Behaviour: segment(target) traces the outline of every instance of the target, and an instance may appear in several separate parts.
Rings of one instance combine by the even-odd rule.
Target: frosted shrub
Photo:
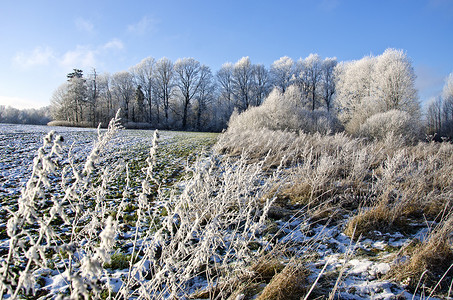
[[[336,97],[335,101],[339,112],[339,118],[344,125],[348,133],[356,135],[361,131],[361,127],[367,119],[374,115],[389,112],[393,110],[403,111],[410,115],[415,121],[419,121],[420,117],[420,106],[415,85],[415,74],[409,58],[403,51],[394,49],[387,49],[382,55],[376,56],[367,56],[362,59],[345,63],[338,64],[335,71],[336,75]],[[409,137],[414,133],[410,130],[408,133]],[[368,128],[371,125],[364,125]]]
[[[393,134],[394,137],[398,138],[402,138],[407,141],[413,141],[417,139],[419,135],[419,126],[416,120],[406,112],[398,110],[391,110],[386,112],[375,114],[368,118],[360,127],[358,134],[361,136],[373,139],[382,140],[389,134]]]
[[[281,93],[278,89],[274,89],[269,95],[261,106],[251,108],[239,115],[235,113],[231,118],[229,124],[229,130],[234,131],[236,130],[241,131],[249,129],[260,129],[265,128],[273,130],[299,131],[315,133],[314,132],[328,133],[337,131],[340,127],[336,117],[324,110],[316,110],[312,111],[305,106],[307,102],[302,96],[297,87],[293,85],[288,88],[285,93]]]

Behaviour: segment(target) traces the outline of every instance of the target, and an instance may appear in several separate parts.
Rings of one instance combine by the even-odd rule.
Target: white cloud
[[[90,46],[83,46],[79,45],[73,50],[67,51],[59,60],[59,64],[66,68],[89,68],[96,67],[100,64],[99,59],[108,55],[109,51],[116,50],[121,50],[125,47],[123,43],[119,38],[114,38],[106,43],[98,46],[94,48]]]
[[[75,67],[80,68],[94,67],[96,64],[96,51],[91,49],[87,46],[83,46],[77,45],[76,49],[68,51],[60,58],[59,62],[61,66],[73,68]]]
[[[94,25],[89,21],[85,19],[81,18],[77,18],[75,21],[75,24],[77,28],[81,31],[86,31],[84,32],[92,33],[94,29]]]
[[[16,55],[13,59],[14,63],[24,68],[28,68],[36,66],[48,65],[53,58],[55,57],[54,52],[51,48],[46,46],[47,47],[37,47],[32,51],[28,53],[24,52],[20,52],[16,54]]]
[[[134,24],[129,25],[127,30],[131,33],[138,35],[143,35],[148,32],[154,30],[157,23],[158,22],[154,19],[145,16],[138,22]]]
[[[114,49],[121,50],[125,47],[124,46],[122,42],[122,41],[116,38],[114,38],[102,46],[102,48],[107,50],[110,49]]]
[[[28,70],[32,68],[43,67],[43,66],[47,68],[54,66],[65,69],[80,68],[84,69],[87,68],[98,67],[103,64],[103,61],[116,51],[125,49],[122,41],[117,38],[113,38],[105,43],[93,46],[94,45],[78,45],[74,48],[59,53],[55,51],[50,47],[37,47],[31,51],[17,53],[12,59],[12,64],[23,69]]]

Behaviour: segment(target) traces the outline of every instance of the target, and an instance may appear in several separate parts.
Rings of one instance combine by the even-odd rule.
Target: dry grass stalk
[[[451,269],[453,262],[453,252],[452,239],[451,235],[453,231],[453,216],[451,213],[448,218],[437,226],[429,235],[425,241],[412,248],[410,252],[411,257],[408,261],[395,267],[390,274],[398,280],[406,282],[410,289],[414,290],[419,286],[418,282],[422,282],[425,287],[431,288],[431,293],[434,293],[435,286],[440,291],[446,292],[453,278],[453,273]]]
[[[281,272],[274,276],[269,284],[265,288],[262,292],[257,299],[260,300],[267,300],[300,299],[307,291],[307,282],[308,270],[299,262],[292,262],[287,265]]]

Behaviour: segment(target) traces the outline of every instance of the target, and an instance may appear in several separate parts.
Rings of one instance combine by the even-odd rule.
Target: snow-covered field
[[[52,129],[64,137],[64,146],[57,164],[59,169],[72,165],[74,170],[80,169],[89,157],[98,135],[97,130],[72,128],[11,125],[0,125],[0,220],[1,238],[0,245],[1,261],[7,261],[13,275],[5,283],[4,295],[12,295],[18,279],[26,289],[21,291],[45,299],[61,295],[67,297],[80,295],[107,298],[132,298],[171,299],[222,298],[229,284],[236,293],[236,299],[257,298],[263,287],[257,289],[254,294],[237,288],[241,280],[253,282],[255,274],[248,268],[263,255],[275,252],[284,245],[280,259],[285,266],[295,259],[302,259],[308,271],[312,297],[326,298],[332,293],[340,299],[423,299],[429,296],[422,293],[414,296],[406,291],[403,284],[392,282],[384,278],[394,264],[407,258],[399,251],[415,238],[423,240],[426,233],[425,224],[413,224],[421,228],[412,234],[374,232],[373,239],[352,240],[342,232],[346,220],[334,224],[309,224],[310,220],[301,210],[287,211],[278,218],[268,219],[263,211],[255,208],[270,189],[269,173],[243,163],[208,156],[210,148],[216,140],[216,135],[200,133],[160,132],[159,147],[149,153],[153,143],[153,131],[121,130],[106,147],[98,162],[100,168],[105,173],[96,173],[90,183],[73,179],[63,180],[57,177],[66,171],[49,172],[50,187],[42,187],[43,194],[32,196],[39,202],[30,219],[49,224],[45,226],[23,222],[25,229],[16,231],[20,249],[9,258],[11,226],[7,222],[18,210],[17,201],[32,173],[35,158],[46,134]],[[28,251],[33,248],[27,244],[42,233],[35,253]],[[81,202],[82,212],[73,207],[76,199]],[[58,211],[61,217],[49,218],[52,210]],[[72,188],[82,195],[68,195],[68,191]],[[24,274],[28,261],[34,261]],[[52,233],[42,230],[50,226]],[[113,167],[119,162],[125,162],[119,167]],[[7,274],[4,266],[0,273]],[[275,180],[280,180],[276,171]]]
[[[62,186],[66,180],[60,178],[67,168],[81,169],[86,162],[98,139],[98,135],[104,135],[106,130],[58,127],[0,124],[0,224],[1,236],[0,251],[4,262],[10,247],[8,236],[6,233],[7,221],[18,211],[17,202],[33,173],[34,165],[34,159],[38,157],[40,149],[46,149],[43,145],[44,139],[49,132],[55,132],[54,137],[63,136],[62,148],[58,159],[55,159],[54,174],[46,174],[53,188],[49,190],[42,188],[44,195],[37,196],[38,198],[63,197],[65,188]],[[104,171],[110,171],[115,178],[110,178],[108,191],[104,201],[110,211],[115,211],[120,203],[127,196],[121,196],[128,188],[127,204],[122,203],[126,208],[128,216],[124,216],[124,223],[133,224],[138,219],[135,212],[138,204],[130,201],[138,192],[147,164],[146,160],[153,145],[153,131],[145,130],[120,130],[106,146],[98,162]],[[159,191],[170,190],[174,184],[184,175],[186,169],[196,158],[205,155],[216,139],[217,134],[159,131],[159,153],[154,156],[155,180],[159,180]],[[39,286],[35,284],[39,294],[53,295],[64,292],[68,293],[71,280],[61,274],[62,262],[58,263],[51,259],[55,269],[39,268],[34,272],[34,277],[45,278]],[[134,233],[135,227],[127,226],[122,228],[123,232],[118,234],[118,242],[116,248],[119,249],[131,243],[130,238]],[[56,237],[71,230],[71,226],[58,226],[61,232],[56,232]],[[121,276],[117,274],[113,275],[111,282],[115,288],[115,276]],[[153,193],[157,193],[157,187],[153,187]],[[160,203],[155,203],[157,208],[161,208]],[[23,264],[19,260],[12,264]],[[42,207],[42,201],[36,207]],[[146,230],[144,226],[140,231]]]
[[[95,129],[71,127],[58,127],[30,125],[0,124],[0,195],[2,198],[7,197],[17,197],[21,189],[28,180],[32,170],[33,163],[33,159],[37,154],[37,150],[43,145],[43,139],[48,132],[53,131],[63,136],[66,152],[71,150],[76,159],[82,159],[87,157],[99,132]],[[153,135],[153,131],[147,130],[124,130],[119,132],[113,143],[109,145],[108,151],[112,153],[115,158],[139,159],[140,157],[146,155],[152,143]],[[169,131],[160,131],[160,141],[164,152],[169,148],[175,149],[169,145],[176,145],[183,150],[186,147],[197,147],[193,142],[185,146],[183,142],[198,137],[205,138],[209,138],[216,135],[190,133]],[[180,157],[172,157],[176,160],[180,160]],[[106,131],[101,129],[101,133]],[[184,163],[183,157],[181,162]]]
[[[32,165],[33,158],[36,156],[38,148],[42,146],[43,138],[50,130],[55,130],[64,136],[68,145],[74,143],[75,151],[81,155],[86,155],[86,151],[89,151],[89,146],[96,137],[96,131],[91,129],[55,127],[27,125],[0,124],[0,193],[1,197],[9,196],[13,197],[18,194],[30,176],[33,164]]]

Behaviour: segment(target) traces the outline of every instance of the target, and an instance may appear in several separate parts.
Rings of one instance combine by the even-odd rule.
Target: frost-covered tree
[[[141,84],[140,86],[139,84],[135,90],[134,97],[134,99],[132,117],[132,121],[135,122],[145,122],[144,109],[144,104],[145,96],[142,90]]]
[[[96,107],[100,104],[98,103],[99,97],[99,87],[98,74],[95,68],[93,68],[91,73],[86,81],[87,87],[87,106],[88,108],[87,121],[91,123],[93,127],[97,127],[100,117],[96,112]]]
[[[427,134],[437,134],[439,139],[441,138],[446,138],[453,139],[453,72],[446,78],[441,97],[440,96],[432,99],[428,105],[427,112]]]
[[[156,62],[154,58],[148,57],[141,61],[130,70],[134,77],[137,86],[141,85],[140,86],[144,96],[144,101],[146,102],[147,114],[147,119],[150,124],[153,120],[152,115],[153,105],[158,113],[159,109],[159,106],[157,101],[153,97],[154,75]]]
[[[233,92],[235,96],[236,100],[236,104],[240,111],[246,110],[250,106],[252,98],[253,87],[254,81],[254,68],[251,62],[249,57],[243,57],[234,64],[233,73]]]
[[[68,103],[66,100],[67,83],[63,83],[57,88],[55,90],[52,95],[50,99],[50,113],[52,117],[52,119],[56,120],[60,120],[69,122],[70,120],[70,112],[69,108]]]
[[[453,73],[451,73],[447,78],[443,90],[442,94],[443,100],[443,116],[445,125],[444,134],[449,137],[453,139]]]
[[[319,108],[325,104],[323,102],[332,100],[332,96],[334,92],[334,88],[332,71],[336,63],[336,59],[326,59],[324,62],[318,54],[311,54],[304,59],[300,58],[294,65],[293,70],[292,82],[297,85],[301,93],[301,100],[302,104],[313,111],[318,108]],[[331,103],[329,101],[328,109],[330,109]]]
[[[332,108],[333,96],[335,93],[335,82],[334,71],[337,64],[337,60],[334,56],[334,58],[325,58],[322,63],[322,78],[321,82],[322,92],[322,98],[328,112]]]
[[[69,101],[67,101],[67,96],[68,84],[67,82],[62,84],[54,91],[50,100],[50,109],[51,115],[54,120],[58,120],[70,122],[71,120],[72,113]]]
[[[200,70],[201,66],[199,62],[192,58],[186,58],[177,60],[174,67],[176,75],[176,86],[178,87],[182,97],[183,111],[182,128],[186,130],[189,107],[192,100],[195,96],[198,90],[200,83]]]
[[[287,87],[291,85],[293,77],[295,71],[294,69],[295,65],[293,60],[289,56],[285,56],[273,62],[270,68],[270,76],[272,80],[272,84],[276,87],[280,89],[280,91],[284,93],[286,91]]]
[[[170,100],[172,96],[175,83],[175,74],[173,64],[169,59],[164,57],[160,59],[156,62],[154,76],[155,90],[156,96],[158,100],[163,106],[165,120],[164,121],[164,127],[168,127],[169,123],[169,118]],[[157,110],[157,123],[160,123],[160,116]]]
[[[108,73],[104,73],[98,76],[98,81],[99,99],[98,104],[96,108],[97,112],[100,116],[100,121],[105,127],[109,122],[114,116],[117,108],[114,104],[112,90],[112,86],[111,82],[113,77]]]
[[[253,76],[254,74],[253,93],[252,91],[253,99],[252,105],[257,106],[261,105],[267,95],[268,95],[270,88],[269,73],[265,66],[261,64],[260,64],[252,66],[254,67]]]
[[[304,71],[306,74],[306,78],[307,78],[311,103],[311,110],[315,110],[318,97],[317,91],[318,93],[322,74],[322,60],[318,54],[310,54],[304,61]]]
[[[361,125],[365,123],[367,119],[376,114],[384,113],[391,110],[397,110],[408,113],[411,117],[414,125],[417,124],[420,116],[420,106],[418,100],[417,92],[415,88],[415,76],[414,71],[408,58],[405,53],[399,50],[388,49],[381,55],[376,57],[368,56],[360,60],[338,64],[335,71],[336,81],[336,103],[339,113],[339,117],[345,126],[347,131],[353,134],[357,134],[360,130]],[[396,116],[396,113],[391,116]]]
[[[361,123],[363,123],[369,115],[383,110],[374,108],[378,102],[372,98],[372,89],[371,85],[374,61],[374,57],[368,56],[357,61],[345,62],[338,64],[335,70],[336,84],[336,105],[338,108],[338,114],[339,118],[345,125],[347,131],[353,132],[357,130]]]
[[[88,90],[87,92],[86,80],[83,76],[83,71],[78,69],[74,69],[74,72],[68,74],[67,76],[69,84],[66,97],[69,104],[70,109],[73,113],[73,117],[71,119],[72,122],[78,123],[84,121],[83,117],[84,109],[86,106]]]
[[[83,71],[78,69],[73,69],[75,70],[67,75],[67,82],[59,86],[52,95],[50,108],[52,116],[54,120],[64,121],[72,124],[94,125],[95,117],[96,93],[97,95],[96,84],[92,76],[87,80],[83,75]]]
[[[220,69],[216,74],[216,79],[218,87],[219,96],[217,106],[221,113],[220,116],[221,122],[226,123],[229,117],[232,113],[234,109],[234,90],[233,71],[234,67],[232,63],[224,63]]]
[[[450,73],[448,77],[446,78],[442,93],[443,98],[447,100],[453,99],[453,73]]]
[[[373,74],[372,80],[373,84],[373,92],[376,98],[384,102],[387,110],[398,109],[407,112],[412,115],[419,113],[419,107],[417,91],[415,88],[415,73],[410,60],[402,50],[391,49],[387,49],[384,53],[376,58],[375,68]]]
[[[133,110],[129,110],[132,108],[131,105],[134,98],[134,93],[135,89],[134,84],[133,77],[131,73],[127,71],[121,71],[116,73],[112,77],[112,86],[113,94],[117,102],[122,109],[123,114],[126,119],[131,121],[132,117]]]
[[[431,98],[428,104],[427,111],[427,133],[431,135],[438,134],[440,134],[442,129],[443,117],[442,113],[443,106],[443,102],[441,97],[435,97]]]
[[[196,120],[196,129],[201,130],[205,127],[211,111],[210,108],[214,95],[213,96],[214,87],[213,76],[210,68],[203,64],[200,68],[199,85],[197,93],[195,97],[197,101]]]
[[[295,64],[294,69],[294,75],[293,79],[295,86],[296,84],[301,92],[301,101],[305,101],[309,96],[309,85],[308,74],[305,69],[305,63],[304,59],[300,58]],[[304,106],[308,103],[303,103]]]
[[[74,69],[72,73],[67,74],[67,78],[68,84],[67,88],[66,95],[67,106],[72,114],[70,118],[70,122],[81,122],[82,120],[83,109],[87,94],[85,80],[83,77],[83,71],[79,69]]]

